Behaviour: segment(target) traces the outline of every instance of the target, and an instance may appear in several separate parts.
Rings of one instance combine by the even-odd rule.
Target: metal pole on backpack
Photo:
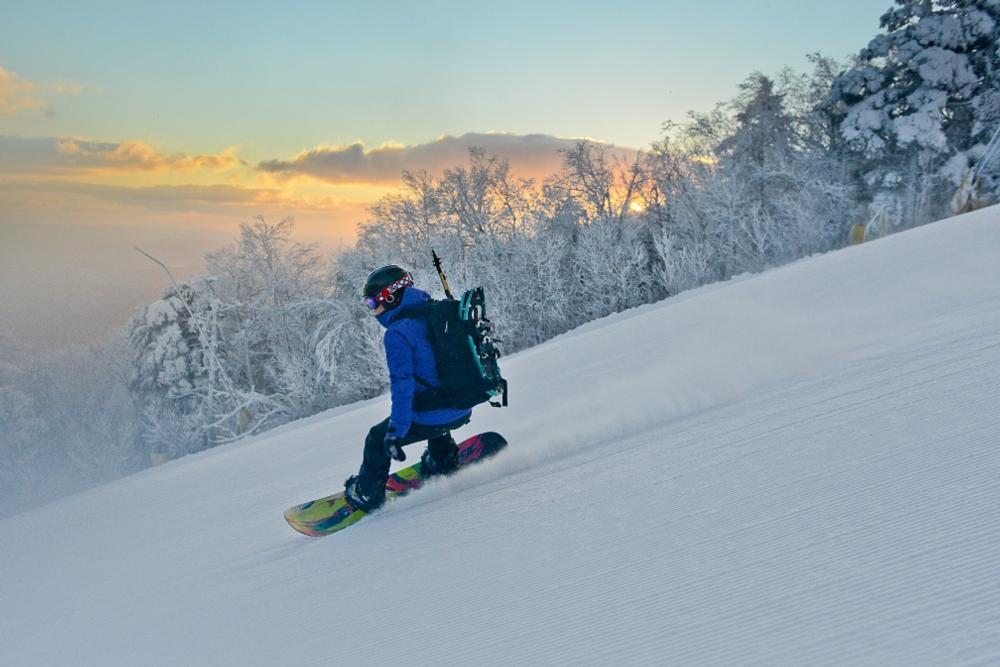
[[[437,271],[446,295],[449,300],[453,300],[454,298],[451,292],[445,275],[442,269],[441,261],[432,248],[432,256],[434,265]]]

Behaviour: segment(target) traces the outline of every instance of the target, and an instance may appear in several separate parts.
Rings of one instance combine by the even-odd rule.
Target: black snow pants
[[[363,458],[358,481],[362,491],[366,496],[375,494],[385,487],[392,459],[384,451],[383,444],[390,420],[388,418],[371,428],[366,438]],[[471,414],[449,423],[441,425],[428,425],[412,423],[401,444],[406,445],[426,440],[432,457],[439,460],[447,458],[449,450],[456,445],[450,431],[469,423]]]

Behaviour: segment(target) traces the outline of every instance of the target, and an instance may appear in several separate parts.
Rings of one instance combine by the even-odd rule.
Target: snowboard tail
[[[345,501],[343,490],[335,494],[292,507],[284,512],[284,517],[291,527],[302,534],[318,537],[334,533],[355,523],[368,514],[365,510],[356,509]],[[459,469],[495,455],[508,444],[502,436],[492,431],[470,437],[459,444]],[[422,464],[418,462],[389,475],[386,486],[386,500],[401,496],[421,487],[429,477],[423,475]]]

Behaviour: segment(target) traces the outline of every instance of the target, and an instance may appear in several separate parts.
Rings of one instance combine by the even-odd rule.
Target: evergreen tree
[[[144,436],[153,451],[175,454],[200,450],[208,443],[200,431],[197,413],[201,411],[204,397],[211,394],[210,364],[206,358],[206,333],[193,319],[197,309],[207,311],[207,298],[203,281],[192,281],[165,289],[161,299],[139,309],[129,323],[128,336],[132,358],[129,390],[142,409],[144,420]]]
[[[998,41],[1000,37],[1000,3],[990,0],[900,0],[880,18],[884,32],[873,39],[859,54],[854,65],[834,81],[828,105],[847,147],[859,156],[858,177],[869,200],[878,208],[892,212],[895,226],[919,224],[944,214],[943,206],[970,166],[980,159],[1000,116]],[[987,187],[997,188],[995,179]]]

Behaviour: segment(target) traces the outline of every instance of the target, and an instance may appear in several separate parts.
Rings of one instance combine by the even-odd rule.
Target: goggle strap
[[[384,288],[374,297],[367,298],[373,298],[375,302],[385,304],[392,304],[396,301],[395,293],[404,287],[410,286],[414,285],[412,277],[409,273],[405,273],[401,278]]]

